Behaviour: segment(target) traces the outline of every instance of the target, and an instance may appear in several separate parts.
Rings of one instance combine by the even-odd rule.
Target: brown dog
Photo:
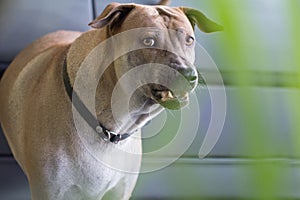
[[[33,199],[39,200],[80,199],[129,199],[136,182],[141,160],[141,140],[136,138],[140,135],[140,128],[150,119],[158,114],[164,107],[178,109],[188,103],[188,94],[196,87],[198,79],[196,70],[192,64],[194,60],[194,37],[193,28],[195,24],[204,32],[220,31],[221,27],[205,17],[200,11],[187,8],[172,8],[164,6],[148,6],[133,4],[120,4],[114,3],[107,6],[101,15],[89,24],[96,29],[84,33],[65,31],[61,31],[49,34],[36,41],[20,53],[11,64],[1,80],[0,89],[0,121],[12,151],[28,178]],[[133,92],[126,82],[120,85],[119,90],[115,90],[117,83],[126,74],[142,65],[146,65],[144,78],[134,77],[141,85]],[[77,91],[76,83],[86,91],[91,90],[87,82],[95,79],[97,83],[92,97]],[[135,49],[123,55],[121,49],[130,48],[135,45]],[[184,88],[179,80],[182,76],[189,86]],[[90,99],[94,100],[95,112],[89,107]],[[129,99],[128,110],[124,110],[124,99]],[[80,78],[80,69],[90,67]],[[157,67],[153,63],[168,66],[169,69]],[[83,121],[79,127],[75,117],[79,117]],[[135,29],[139,29],[132,34],[124,33]],[[113,58],[113,62],[106,64],[107,60]],[[121,56],[113,57],[119,52]],[[100,70],[102,75],[97,79]],[[128,137],[134,133],[136,137]],[[126,156],[119,152],[127,152]],[[93,59],[87,59],[92,54]],[[136,172],[131,174],[126,172]]]

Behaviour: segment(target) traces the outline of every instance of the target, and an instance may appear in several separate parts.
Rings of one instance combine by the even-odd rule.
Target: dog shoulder
[[[7,79],[9,75],[10,74],[14,74],[12,75],[16,78],[18,74],[22,71],[27,64],[44,52],[45,52],[56,47],[64,46],[68,46],[69,45],[77,39],[81,34],[81,32],[69,31],[59,31],[51,33],[50,33],[38,39],[25,48],[17,55],[9,66],[5,73],[3,77],[3,79]]]
[[[49,57],[49,59],[53,59],[53,56],[57,54],[64,53],[68,45],[69,45],[81,35],[81,32],[65,31],[59,31],[52,33],[48,34],[35,41],[19,53],[13,61],[8,67],[1,80],[0,89],[0,93],[3,98],[0,98],[1,105],[8,102],[8,98],[10,93],[12,92],[12,88],[22,79],[28,79],[34,75],[39,71],[44,70],[46,63],[45,59],[45,55]],[[24,76],[28,71],[29,75]],[[35,65],[35,69],[31,68]],[[20,75],[23,74],[23,76]]]
[[[28,61],[33,58],[33,57],[50,48],[55,46],[62,45],[66,45],[70,44],[77,38],[81,35],[81,32],[69,31],[55,31],[57,32],[50,33],[38,39],[31,44],[23,50],[21,52],[15,59],[16,60],[21,58],[24,62]]]

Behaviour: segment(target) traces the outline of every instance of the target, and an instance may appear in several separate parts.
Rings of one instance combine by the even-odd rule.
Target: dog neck
[[[63,79],[64,85],[70,101],[77,111],[89,126],[96,132],[97,132],[102,139],[107,142],[117,143],[122,140],[126,139],[138,129],[142,127],[148,121],[154,116],[150,114],[149,109],[153,104],[150,100],[144,99],[143,95],[135,94],[133,99],[139,99],[139,102],[145,102],[138,105],[138,101],[134,100],[135,104],[135,107],[140,109],[135,109],[131,114],[125,115],[121,115],[121,118],[130,119],[124,121],[118,129],[125,130],[129,130],[129,133],[117,133],[108,128],[102,123],[97,119],[110,119],[111,117],[115,117],[109,104],[98,103],[101,101],[96,101],[98,104],[97,108],[101,107],[99,114],[97,116],[93,115],[90,111],[81,100],[76,91],[74,91],[72,86],[70,82],[70,78],[67,71],[67,63],[65,59],[63,66]],[[103,89],[102,87],[98,87],[100,91],[96,93],[97,99],[105,99],[100,96],[111,97],[113,94],[107,95],[108,90]],[[117,127],[114,118],[110,120],[103,120],[112,127]],[[99,85],[102,86],[101,82],[106,82],[102,78]],[[110,102],[109,99],[111,98],[108,98],[106,102]],[[156,111],[162,109],[156,109]],[[120,117],[120,114],[117,115]],[[107,122],[110,121],[110,123]]]
[[[96,132],[97,132],[102,139],[107,142],[117,143],[122,140],[123,140],[127,138],[132,134],[125,133],[121,134],[118,134],[109,130],[102,124],[98,120],[89,110],[84,104],[81,100],[80,98],[74,90],[70,83],[70,78],[67,71],[67,64],[66,60],[64,60],[63,67],[63,80],[66,91],[70,100],[75,108],[84,119],[89,126]]]

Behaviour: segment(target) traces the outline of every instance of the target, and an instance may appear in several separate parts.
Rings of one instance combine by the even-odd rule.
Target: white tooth
[[[161,100],[164,101],[171,100],[169,99],[174,99],[174,97],[171,91],[162,91],[161,96],[162,96]]]
[[[167,91],[162,91],[161,94],[162,98],[160,99],[163,101],[167,101],[169,98],[169,92]]]
[[[173,93],[172,95],[171,91],[168,91],[167,97],[170,98],[174,98]]]

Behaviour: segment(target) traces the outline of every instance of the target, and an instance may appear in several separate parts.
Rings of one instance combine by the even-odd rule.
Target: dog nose
[[[191,64],[184,59],[177,56],[175,57],[171,57],[170,62],[170,66],[174,69],[178,71],[183,77],[184,79],[188,81],[188,82],[192,88],[196,87],[198,83],[198,75],[197,71],[193,69]]]
[[[191,85],[193,88],[197,83],[198,75],[196,71],[191,67],[182,63],[185,63],[186,62],[179,59],[173,58],[172,57],[170,61],[171,65],[170,66],[179,72]]]
[[[195,70],[191,68],[184,68],[182,67],[178,69],[178,72],[183,75],[186,80],[190,83],[192,87],[195,86],[195,85],[197,81],[198,76]]]

